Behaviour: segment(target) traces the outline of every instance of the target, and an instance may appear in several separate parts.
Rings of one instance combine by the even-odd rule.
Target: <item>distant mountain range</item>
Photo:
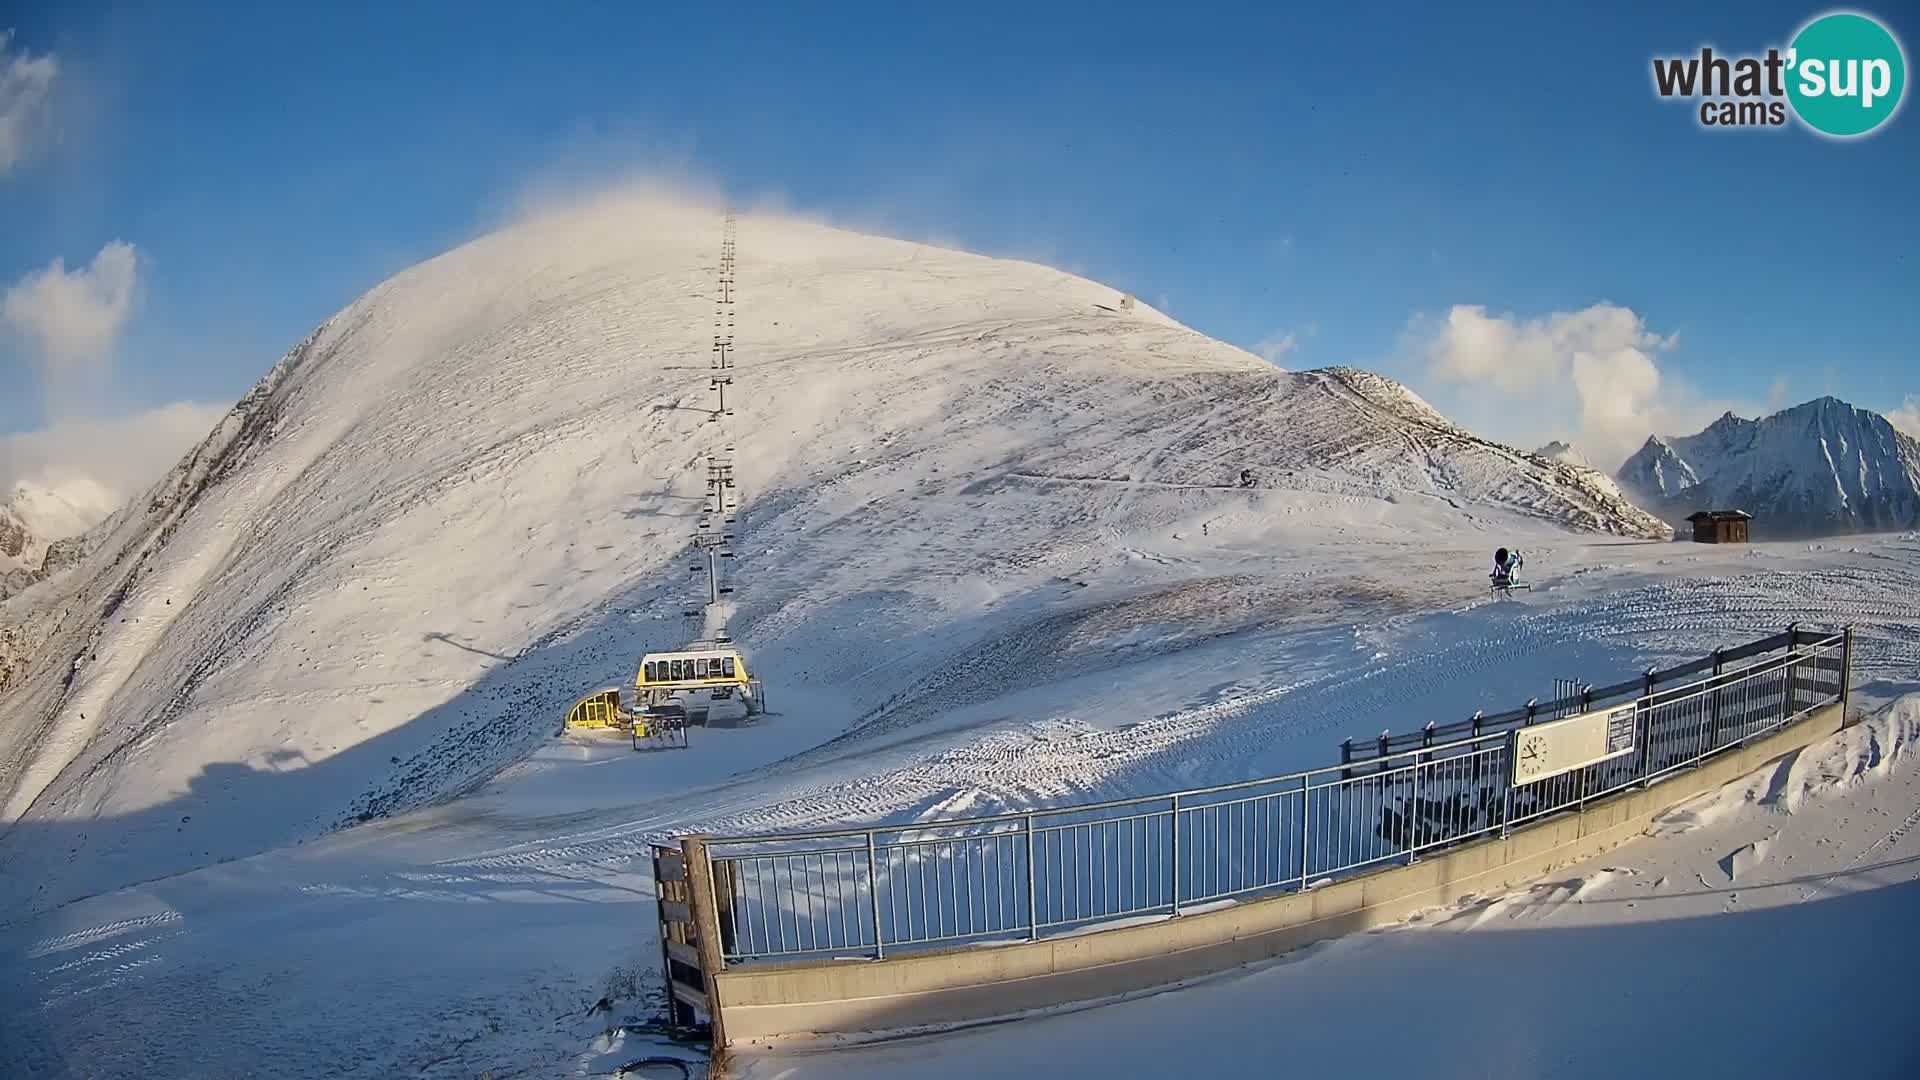
[[[1691,513],[1705,509],[1739,509],[1753,515],[1754,539],[1784,539],[1920,527],[1920,443],[1894,428],[1885,417],[1826,396],[1754,421],[1727,413],[1696,435],[1673,437],[1652,436],[1616,473],[1621,487],[1649,510],[1677,526]]]
[[[1584,468],[1593,468],[1592,462],[1574,445],[1567,442],[1555,440],[1546,444],[1535,451],[1538,456]]]
[[[110,515],[122,500],[90,479],[78,478],[52,486],[35,483],[20,483],[8,497],[0,500],[0,600],[77,561],[78,537]]]

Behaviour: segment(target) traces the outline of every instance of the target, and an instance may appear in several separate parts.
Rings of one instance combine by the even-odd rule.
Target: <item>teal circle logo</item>
[[[1788,56],[1788,97],[1797,116],[1812,129],[1832,137],[1847,138],[1866,134],[1891,119],[1901,103],[1905,82],[1904,54],[1896,38],[1882,25],[1871,17],[1849,12],[1824,15],[1807,24],[1792,41]]]

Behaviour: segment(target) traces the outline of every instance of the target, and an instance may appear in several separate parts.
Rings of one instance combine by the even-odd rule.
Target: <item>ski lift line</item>
[[[707,501],[696,531],[696,545],[705,550],[708,579],[707,613],[710,619],[722,597],[733,595],[734,584],[722,580],[720,558],[734,559],[734,552],[721,550],[736,539],[728,527],[734,524],[736,507],[730,494],[735,485],[733,471],[734,440],[723,435],[724,450],[707,447]],[[731,352],[735,346],[735,323],[737,247],[737,220],[733,207],[728,207],[723,217],[722,239],[716,281],[719,288],[715,309],[709,385],[713,407],[707,422],[724,432],[728,421],[736,412],[727,399],[727,390],[735,385]],[[728,631],[722,620],[713,628],[717,637],[727,639]]]

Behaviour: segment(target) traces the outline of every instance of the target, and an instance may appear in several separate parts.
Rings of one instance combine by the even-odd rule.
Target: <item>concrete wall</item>
[[[1769,761],[1823,738],[1842,727],[1843,705],[1835,702],[1794,725],[1644,790],[1634,790],[1496,837],[1422,855],[1419,861],[1346,878],[1312,889],[1148,924],[1031,942],[826,964],[743,966],[720,972],[714,980],[728,1046],[808,1036],[876,1034],[991,1019],[1035,1009],[1124,995],[1269,958],[1309,943],[1401,920],[1415,911],[1520,885],[1624,843],[1641,833],[1653,818],[1679,802],[1743,776]]]

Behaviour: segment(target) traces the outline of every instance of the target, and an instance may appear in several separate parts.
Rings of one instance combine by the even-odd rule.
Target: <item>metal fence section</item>
[[[1302,773],[1157,796],[1021,813],[884,827],[707,840],[725,962],[887,956],[894,951],[1032,939],[1172,915],[1249,897],[1297,890],[1569,810],[1628,788],[1646,785],[1787,724],[1845,695],[1851,632],[1816,634],[1794,630],[1664,672],[1493,718],[1474,718],[1476,731],[1446,740],[1423,728],[1417,745]],[[1633,751],[1528,785],[1513,784],[1514,733],[1536,719],[1630,701],[1635,706]]]

